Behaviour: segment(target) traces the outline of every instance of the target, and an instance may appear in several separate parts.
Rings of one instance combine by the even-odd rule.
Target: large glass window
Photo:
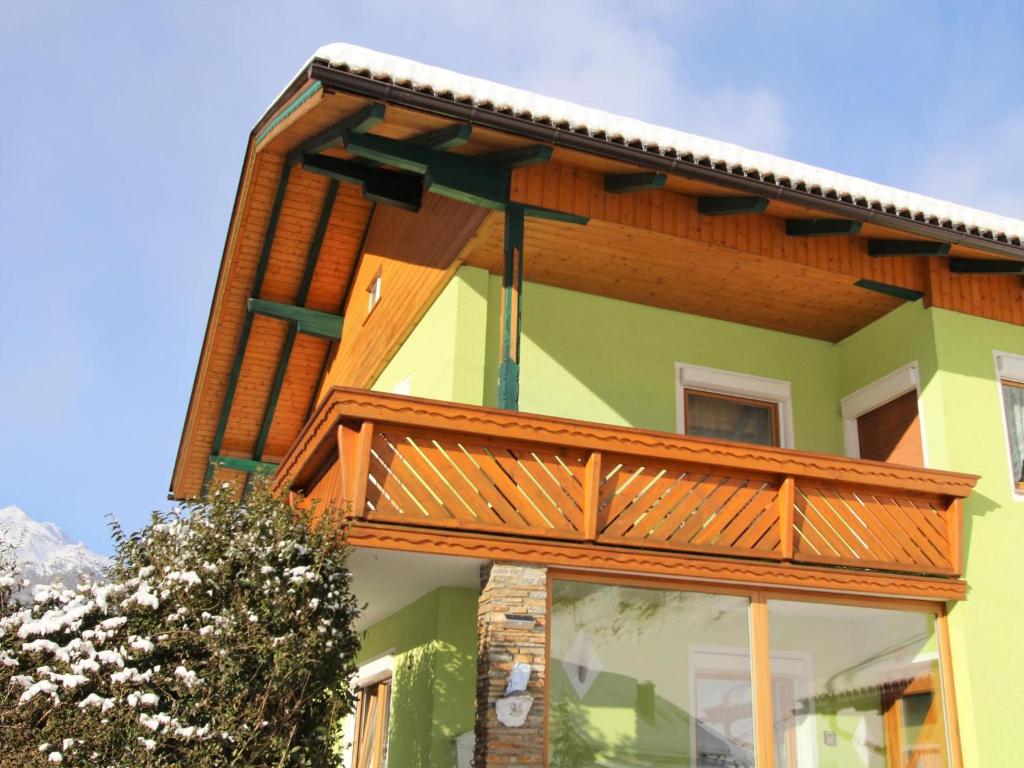
[[[773,698],[777,768],[815,768],[819,766],[854,766],[866,768],[937,768],[947,765],[945,725],[940,689],[938,653],[933,614],[906,611],[782,600],[768,600],[768,612],[773,684],[786,680],[785,692]]]
[[[759,650],[771,668],[763,673],[771,707],[775,764],[780,768],[943,768],[949,767],[934,613],[781,599],[767,599],[767,632],[751,632],[750,599],[745,596],[556,580],[551,591],[548,746],[550,768],[615,767],[754,768],[758,744],[754,728],[754,709],[751,637],[767,638],[768,647]]]
[[[553,584],[551,627],[549,758],[551,768],[579,768],[595,766],[749,767],[755,764],[748,617],[749,600],[743,597],[560,581]]]

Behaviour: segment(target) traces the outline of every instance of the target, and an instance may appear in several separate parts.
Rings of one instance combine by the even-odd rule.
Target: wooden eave
[[[286,154],[310,138],[375,102],[386,103],[387,118],[371,130],[375,135],[402,140],[464,122],[472,124],[472,140],[450,151],[469,156],[536,145],[542,138],[555,146],[549,163],[513,171],[511,199],[591,218],[586,227],[542,220],[527,220],[525,279],[830,340],[842,338],[900,305],[903,299],[855,287],[858,280],[920,294],[941,283],[950,294],[948,271],[935,259],[866,259],[866,238],[912,239],[949,232],[925,222],[903,222],[884,212],[873,212],[797,190],[771,198],[763,215],[700,218],[688,211],[698,197],[769,194],[767,185],[714,169],[678,166],[659,190],[628,193],[611,202],[594,191],[605,175],[661,170],[665,160],[636,148],[576,140],[563,129],[497,115],[390,85],[313,65],[307,77],[299,77],[250,134],[171,484],[171,497],[184,498],[201,493],[234,366],[239,369],[218,455],[274,464],[282,459],[316,405],[323,377],[337,346],[328,340],[299,334],[290,350],[274,410],[271,391],[288,332],[287,323],[270,317],[253,316],[245,354],[238,360],[239,340],[249,298],[292,304],[329,183],[325,177],[292,167],[261,292],[253,297],[254,280]],[[354,186],[341,183],[305,306],[324,313],[343,314],[374,208]],[[810,238],[783,248],[784,236],[769,245],[761,229],[776,233],[786,218],[842,218],[851,212],[870,215],[857,237]],[[745,318],[694,298],[720,287],[732,290],[730,302],[740,303],[759,294],[779,295],[778,284],[765,291],[764,279],[783,285],[791,305],[772,312],[769,301]],[[970,259],[1015,258],[1022,249],[963,233],[949,255]],[[498,272],[500,245],[493,212],[466,262]],[[567,260],[564,255],[596,235],[619,247],[619,252],[595,251],[589,262]],[[660,279],[692,268],[701,276],[687,292]],[[223,467],[211,475],[217,481],[244,481],[245,473]],[[820,329],[817,320],[829,306],[846,319]],[[263,453],[252,455],[264,421],[270,418]],[[664,216],[666,204],[683,212],[673,225]],[[679,244],[684,270],[672,261],[673,243]],[[352,160],[353,154],[334,148],[326,154]],[[411,312],[406,335],[423,312]],[[1019,277],[1000,283],[1019,288]],[[365,385],[369,383],[344,380],[333,383]],[[743,279],[728,281],[730,271]]]

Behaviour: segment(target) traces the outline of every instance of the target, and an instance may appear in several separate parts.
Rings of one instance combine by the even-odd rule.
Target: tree
[[[350,590],[342,517],[336,510],[302,510],[257,486],[244,503],[237,502],[235,489],[224,486],[209,499],[154,518],[141,532],[128,536],[114,526],[116,552],[106,583],[86,582],[73,589],[53,587],[37,589],[30,606],[7,606],[0,622],[0,765],[170,766],[319,766],[329,761],[336,738],[334,727],[354,706],[349,686],[359,642],[352,625],[360,610]]]

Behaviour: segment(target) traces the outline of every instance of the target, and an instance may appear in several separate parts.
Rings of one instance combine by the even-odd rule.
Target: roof
[[[730,173],[787,188],[811,192],[827,199],[843,201],[866,209],[882,211],[964,233],[1021,246],[1024,239],[1024,221],[922,195],[720,141],[561,100],[346,43],[335,43],[323,46],[314,53],[309,63],[325,62],[328,66],[467,104],[619,144],[637,147],[651,153],[729,171]]]

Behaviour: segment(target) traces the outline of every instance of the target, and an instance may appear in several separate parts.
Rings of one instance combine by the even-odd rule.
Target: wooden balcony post
[[[962,575],[964,566],[963,557],[963,500],[959,498],[953,498],[947,510],[947,531],[948,535],[950,564],[955,574]]]
[[[780,536],[782,557],[787,560],[792,560],[794,556],[794,513],[795,491],[795,479],[791,477],[785,477],[780,486],[778,495],[779,515],[781,529]]]
[[[753,703],[755,747],[755,762],[758,767],[775,768],[776,764],[774,745],[774,720],[772,708],[771,655],[769,645],[769,633],[767,601],[763,592],[755,592],[750,604],[751,650],[751,660],[753,683]]]
[[[365,516],[366,497],[369,469],[370,450],[373,438],[374,424],[370,421],[363,421],[357,427],[343,423],[338,428],[340,491],[339,497],[342,503],[350,504],[349,517],[361,517]]]
[[[518,411],[519,405],[520,344],[521,336],[521,299],[523,276],[524,209],[522,205],[509,204],[505,212],[504,261],[501,313],[498,403],[500,408]]]
[[[598,532],[598,522],[600,487],[602,476],[602,456],[600,451],[592,451],[589,456],[585,465],[583,495],[583,520],[584,528],[583,533],[586,540],[591,541],[596,540]]]

